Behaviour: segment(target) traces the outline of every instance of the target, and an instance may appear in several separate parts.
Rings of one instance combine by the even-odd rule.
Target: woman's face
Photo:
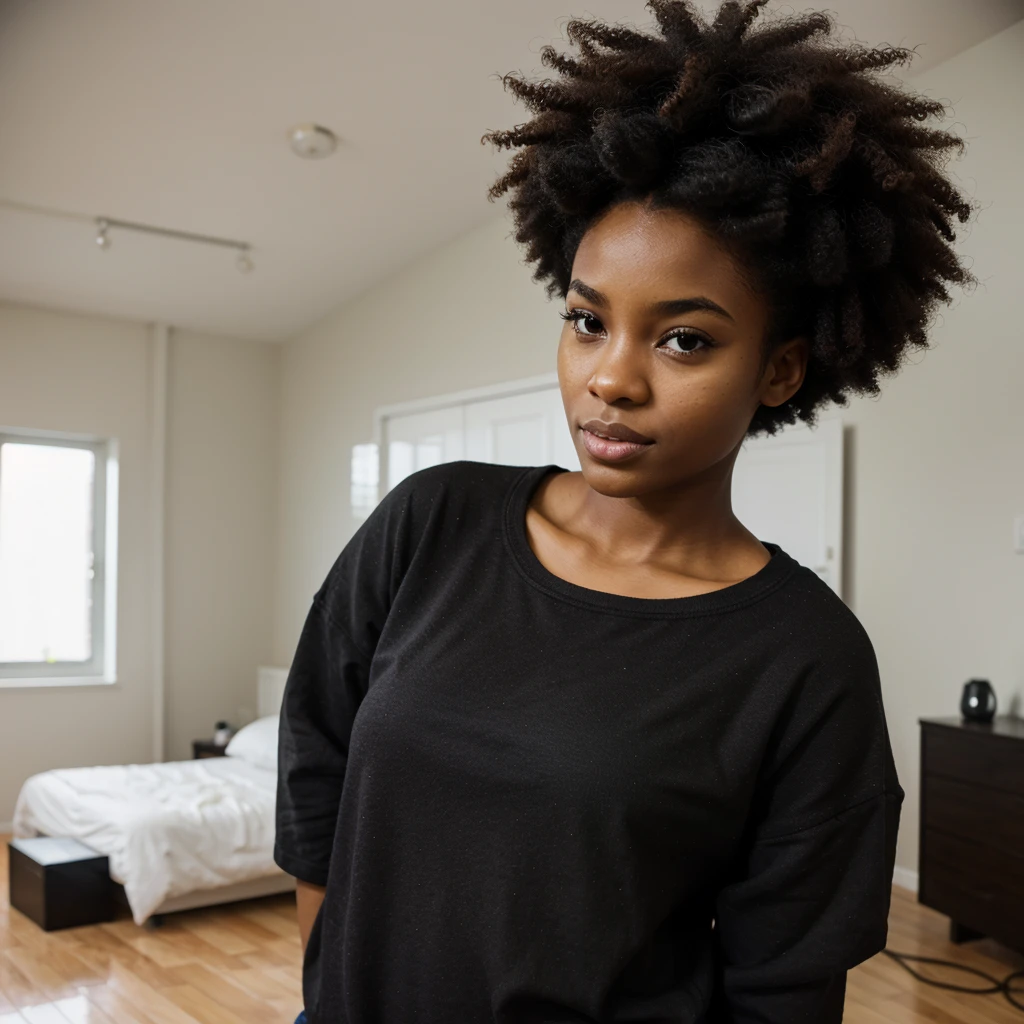
[[[798,338],[776,350],[766,370],[760,375],[761,342],[768,320],[768,304],[749,290],[732,258],[689,216],[677,210],[653,210],[633,201],[612,206],[584,235],[575,256],[564,310],[572,317],[563,326],[558,353],[558,374],[565,411],[587,484],[609,496],[637,496],[672,488],[708,474],[727,476],[758,404],[779,405],[799,389],[806,365],[806,344]]]

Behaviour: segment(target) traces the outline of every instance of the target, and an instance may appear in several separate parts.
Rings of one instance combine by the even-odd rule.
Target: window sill
[[[21,689],[94,686],[107,686],[117,683],[116,677],[94,676],[58,676],[56,677],[0,677],[0,689]]]

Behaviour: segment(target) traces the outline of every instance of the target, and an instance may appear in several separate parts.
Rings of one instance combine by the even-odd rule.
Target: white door
[[[390,490],[405,477],[418,470],[464,458],[464,419],[462,405],[456,405],[423,412],[416,412],[388,418],[384,449],[386,490]]]
[[[465,407],[465,457],[475,461],[521,466],[556,464],[571,470],[578,470],[580,466],[569,432],[559,390],[555,387],[542,390],[467,403]]]
[[[821,418],[814,431],[803,424],[786,427],[774,437],[749,438],[743,444],[734,467],[732,501],[736,517],[760,539],[775,542],[802,564],[814,570],[837,593],[841,595],[843,438],[841,418]]]

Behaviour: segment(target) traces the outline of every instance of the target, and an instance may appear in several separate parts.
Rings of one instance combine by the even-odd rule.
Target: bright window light
[[[444,460],[444,438],[441,434],[424,437],[414,442],[398,440],[390,442],[388,450],[388,479],[389,491],[414,472],[441,464]]]
[[[378,498],[379,470],[379,457],[377,445],[372,443],[353,445],[351,454],[350,493],[350,506],[353,517],[360,519],[366,518],[377,504]]]
[[[5,443],[0,446],[0,662],[88,662],[92,655],[92,581],[94,576],[93,517],[96,457],[93,450],[34,444]]]

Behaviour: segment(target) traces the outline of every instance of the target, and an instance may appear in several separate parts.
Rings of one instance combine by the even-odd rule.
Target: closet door
[[[443,463],[465,458],[463,406],[457,405],[425,411],[387,417],[386,434],[382,453],[385,464],[382,468],[387,491],[413,472]]]
[[[466,403],[465,408],[465,457],[476,461],[522,466],[554,464],[576,471],[581,468],[571,439],[558,387]]]

